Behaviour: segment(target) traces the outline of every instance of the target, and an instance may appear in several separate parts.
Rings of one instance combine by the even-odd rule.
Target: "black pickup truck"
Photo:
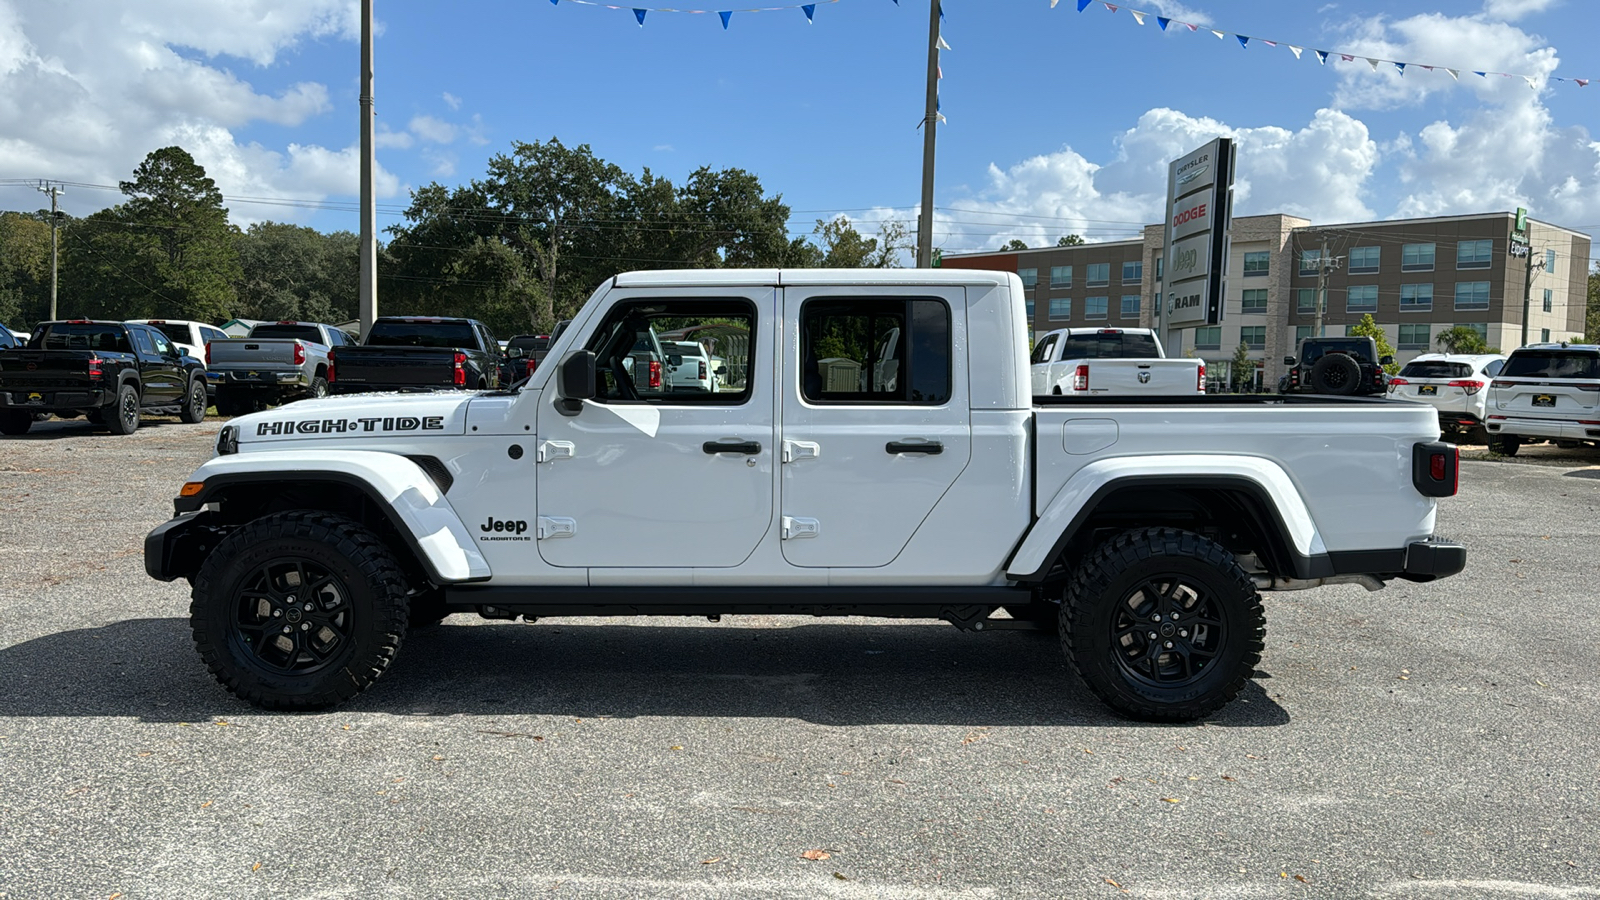
[[[148,325],[106,321],[72,320],[41,323],[26,347],[0,353],[0,433],[17,436],[28,432],[37,414],[50,413],[67,419],[82,414],[116,434],[130,434],[138,428],[142,413],[176,413],[186,423],[202,422],[208,407],[204,363],[179,351],[162,332]]]
[[[386,391],[419,391],[449,389],[485,390],[500,386],[501,352],[497,341],[485,326],[476,320],[460,318],[415,317],[385,317],[377,319],[360,345],[337,347],[331,355],[330,391],[340,394]]]

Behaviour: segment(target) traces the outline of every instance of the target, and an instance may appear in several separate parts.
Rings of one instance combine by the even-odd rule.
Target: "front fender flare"
[[[1265,458],[1227,455],[1173,455],[1103,459],[1085,466],[1064,484],[1040,515],[1006,568],[1008,577],[1021,582],[1041,581],[1102,498],[1121,488],[1161,486],[1243,488],[1269,506],[1290,552],[1306,560],[1327,554],[1320,533],[1294,482],[1280,465]]]
[[[175,500],[176,511],[180,514],[199,510],[222,495],[230,485],[275,485],[312,482],[344,484],[363,492],[386,516],[437,584],[478,582],[490,579],[493,573],[470,533],[437,485],[417,463],[397,454],[372,451],[285,450],[256,452],[215,457],[198,468],[188,481],[203,484],[198,493]]]

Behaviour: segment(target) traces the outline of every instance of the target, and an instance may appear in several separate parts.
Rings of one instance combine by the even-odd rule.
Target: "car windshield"
[[[693,343],[675,342],[665,349],[670,353],[676,353],[685,357],[705,357],[706,355],[703,349],[700,345]]]
[[[477,345],[471,325],[465,322],[435,322],[379,321],[373,326],[364,343],[368,346],[403,346],[442,349],[471,348]]]
[[[1401,377],[1414,378],[1435,378],[1439,379],[1456,378],[1465,378],[1472,374],[1471,366],[1461,363],[1433,360],[1435,361],[1415,361],[1406,365],[1399,373]]]
[[[1512,355],[1500,373],[1501,377],[1600,379],[1600,352],[1592,351],[1548,350],[1519,350]]]
[[[1070,335],[1066,337],[1064,350],[1060,358],[1065,360],[1092,358],[1139,359],[1155,359],[1160,357],[1154,335],[1111,331],[1104,331],[1095,333]]]
[[[320,344],[323,340],[322,334],[316,327],[309,325],[277,324],[264,324],[253,327],[249,335],[250,339],[296,339]]]
[[[1367,339],[1350,339],[1346,340],[1327,340],[1309,341],[1304,345],[1302,362],[1307,363],[1313,362],[1331,352],[1342,352],[1353,356],[1362,361],[1372,362],[1371,342]]]
[[[118,325],[86,323],[67,324],[51,324],[43,334],[39,346],[33,349],[56,350],[91,350],[127,353],[133,352],[128,339],[126,329]]]

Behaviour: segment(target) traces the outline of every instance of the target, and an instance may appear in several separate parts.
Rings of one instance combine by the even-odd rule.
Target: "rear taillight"
[[[662,364],[658,361],[650,361],[648,365],[648,387],[652,389],[660,389],[662,382]]]
[[[97,358],[92,358],[87,361],[87,373],[90,378],[95,379],[101,378],[103,374],[101,367],[102,361]]]
[[[704,380],[707,378],[707,365],[705,361],[700,361],[698,367],[698,380]]]
[[[212,365],[212,344],[209,340],[205,345],[205,362],[208,367]]]
[[[1513,386],[1513,382],[1504,381],[1499,379],[1495,379],[1490,382],[1491,389],[1500,389]]]
[[[1408,385],[1410,382],[1406,379],[1396,376],[1390,380],[1390,387],[1397,386]]]
[[[1199,366],[1197,372],[1197,393],[1205,393],[1205,387],[1206,369],[1203,361]]]
[[[306,360],[306,350],[304,345],[297,340],[294,345],[293,352],[293,361],[295,365],[303,364]]]
[[[1495,420],[1504,420],[1508,418],[1503,415],[1491,415],[1487,418],[1492,421]]]
[[[459,387],[464,387],[466,383],[466,373],[464,367],[467,358],[464,353],[458,351],[453,354],[453,383]]]
[[[1089,379],[1089,366],[1085,364],[1080,364],[1076,368],[1072,383],[1072,390],[1077,391],[1087,391]]]
[[[326,381],[331,384],[335,382],[336,378],[336,349],[330,349],[328,356],[326,372]]]
[[[1468,395],[1474,395],[1484,388],[1485,383],[1475,380],[1467,379],[1449,381],[1447,386],[1460,388]]]
[[[1456,446],[1440,442],[1413,445],[1413,481],[1416,488],[1423,496],[1436,497],[1455,496],[1459,486],[1459,450]]]
[[[531,376],[535,372],[537,364],[535,360],[530,358],[526,361],[525,368],[525,376]]]

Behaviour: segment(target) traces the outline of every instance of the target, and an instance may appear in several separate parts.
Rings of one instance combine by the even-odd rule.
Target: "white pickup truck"
[[[1066,656],[1101,700],[1128,717],[1178,722],[1209,714],[1250,680],[1264,643],[1261,590],[1292,590],[1343,581],[1376,589],[1391,578],[1428,581],[1462,571],[1466,549],[1433,536],[1437,498],[1455,493],[1459,460],[1429,407],[1380,399],[1310,397],[1030,398],[1023,287],[1015,274],[959,270],[903,271],[719,270],[625,273],[605,282],[550,350],[554,359],[515,390],[313,400],[232,420],[175,501],[177,516],[146,536],[147,573],[192,582],[191,629],[203,662],[226,689],[263,708],[314,709],[345,701],[371,685],[394,661],[408,628],[462,610],[498,619],[562,616],[788,614],[941,618],[972,632],[1004,627],[1059,627]],[[718,392],[671,391],[632,379],[631,350],[656,328],[717,327],[731,376]]]
[[[1205,363],[1199,359],[1167,359],[1158,337],[1148,328],[1071,328],[1049,331],[1036,342],[1031,359],[1030,380],[1033,395],[1098,396],[1168,396],[1205,393]]]

